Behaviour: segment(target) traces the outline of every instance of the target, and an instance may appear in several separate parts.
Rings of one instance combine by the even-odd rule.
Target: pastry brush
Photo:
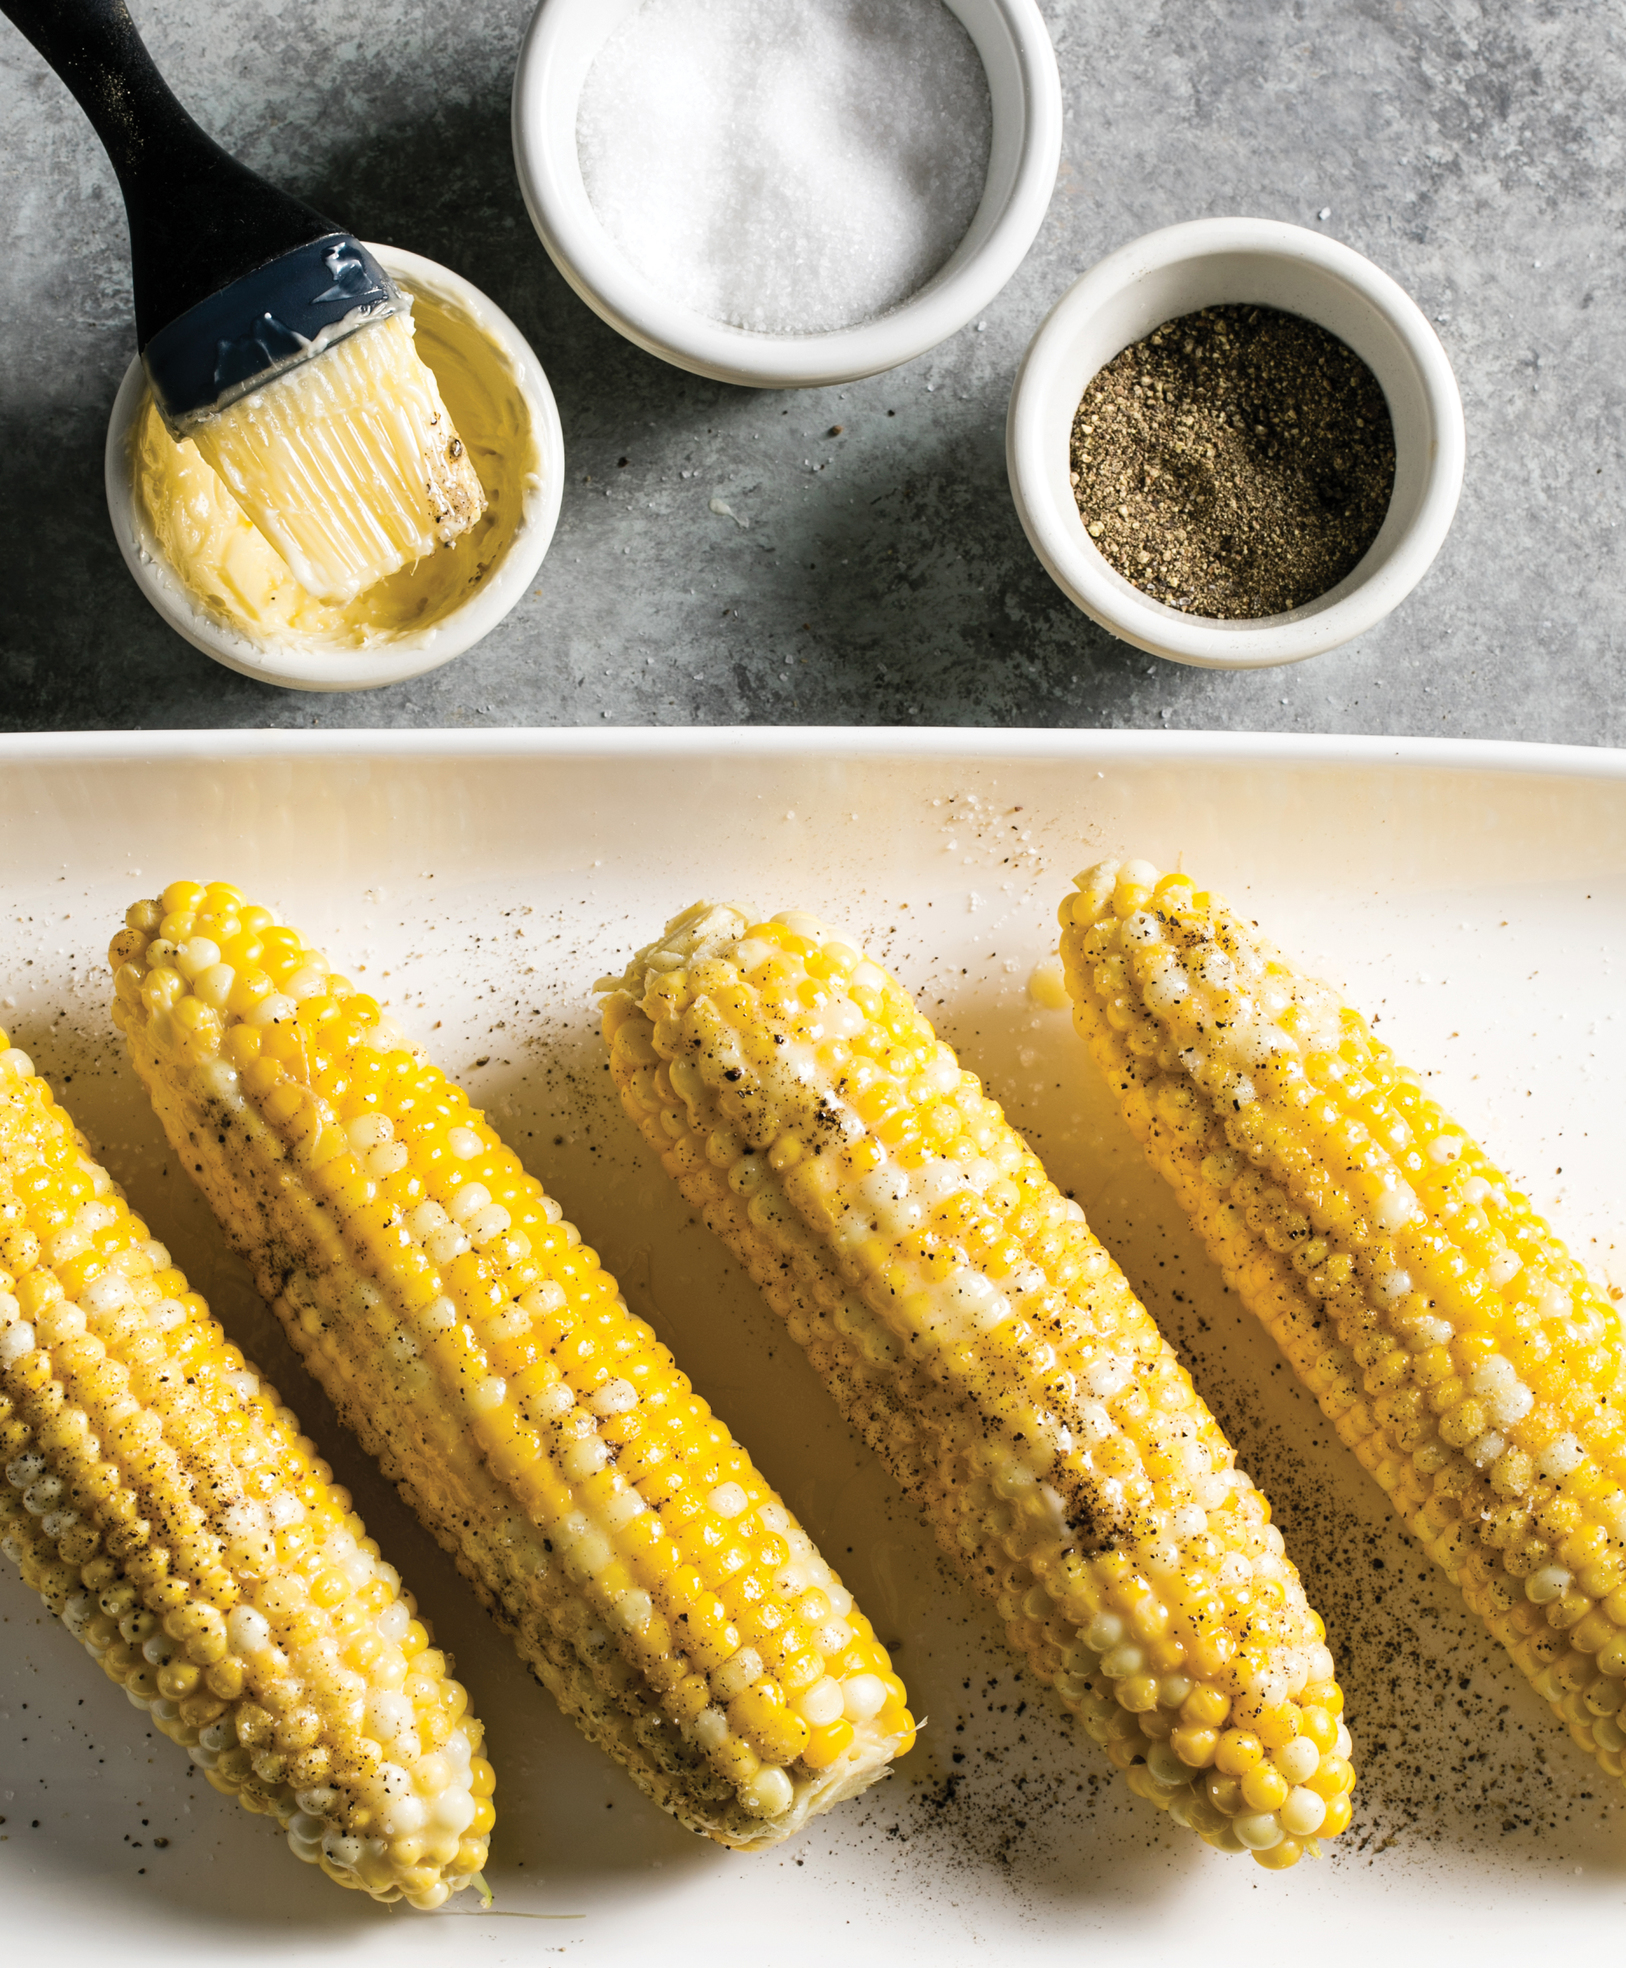
[[[176,440],[191,439],[307,592],[341,602],[471,527],[486,503],[478,478],[413,340],[410,301],[358,240],[307,205],[272,186],[224,152],[190,117],[165,83],[139,36],[123,0],[0,0],[2,11],[46,58],[88,116],[116,171],[128,215],[138,345],[157,409]]]

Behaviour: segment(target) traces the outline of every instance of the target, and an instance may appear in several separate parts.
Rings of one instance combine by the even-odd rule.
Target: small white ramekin
[[[1032,341],[1014,385],[1007,422],[1007,465],[1016,508],[1031,545],[1051,576],[1078,606],[1111,633],[1151,653],[1194,666],[1243,669],[1297,662],[1359,636],[1392,610],[1420,580],[1443,542],[1456,508],[1464,467],[1465,425],[1456,381],[1442,346],[1418,307],[1394,281],[1364,257],[1333,239],[1290,225],[1245,217],[1195,221],[1145,235],[1094,266],[1061,298]],[[1070,481],[1070,436],[1080,399],[1092,378],[1113,357],[1169,319],[1228,302],[1267,306],[1314,320],[1349,346],[1371,368],[1387,399],[1396,444],[1396,477],[1385,521],[1365,556],[1332,590],[1297,609],[1267,618],[1228,621],[1185,614],[1146,595],[1112,568],[1086,533]]]
[[[131,431],[146,399],[147,383],[139,358],[132,360],[117,394],[109,421],[104,460],[106,495],[116,540],[133,577],[156,611],[187,641],[228,668],[263,682],[311,692],[353,691],[397,683],[439,667],[462,653],[492,630],[524,595],[543,561],[558,521],[564,478],[564,446],[557,406],[541,365],[520,330],[478,289],[456,273],[416,254],[369,242],[369,249],[395,279],[417,296],[442,300],[462,313],[485,335],[514,375],[530,415],[540,468],[525,489],[520,523],[485,578],[469,598],[427,626],[359,649],[301,638],[261,635],[225,619],[183,582],[161,549],[133,484]]]
[[[512,102],[513,147],[519,179],[533,223],[559,270],[582,299],[627,340],[681,368],[722,382],[767,388],[816,387],[850,381],[895,367],[937,345],[985,309],[1021,265],[1048,207],[1060,161],[1062,98],[1055,56],[1037,0],[944,0],[972,38],[987,73],[992,103],[992,148],[984,194],[968,232],[942,270],[891,313],[850,328],[810,335],[768,335],[721,324],[673,300],[631,265],[598,220],[584,187],[577,147],[578,104],[586,75],[607,38],[641,0],[540,0],[520,53]]]

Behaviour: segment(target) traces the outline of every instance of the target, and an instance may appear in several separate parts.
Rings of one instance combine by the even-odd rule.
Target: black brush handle
[[[18,27],[72,92],[104,145],[119,180],[128,218],[138,345],[143,350],[159,330],[228,284],[290,251],[340,231],[332,222],[235,161],[196,124],[165,83],[136,30],[124,0],[0,0],[0,11]]]

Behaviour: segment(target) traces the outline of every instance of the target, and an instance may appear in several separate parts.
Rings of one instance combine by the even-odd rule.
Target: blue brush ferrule
[[[195,305],[153,335],[141,353],[158,409],[172,434],[180,439],[198,422],[323,351],[352,330],[411,305],[366,248],[346,233],[335,232],[287,252]]]

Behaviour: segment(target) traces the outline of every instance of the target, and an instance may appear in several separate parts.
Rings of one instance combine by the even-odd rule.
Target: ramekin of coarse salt
[[[1053,579],[1081,609],[1113,634],[1150,653],[1200,667],[1246,669],[1300,661],[1363,634],[1404,599],[1428,569],[1450,528],[1462,482],[1466,437],[1460,397],[1448,357],[1421,311],[1393,279],[1347,245],[1303,228],[1258,219],[1218,217],[1154,231],[1115,252],[1084,275],[1058,302],[1031,342],[1013,389],[1007,423],[1007,464],[1015,504],[1030,543]],[[1288,612],[1259,619],[1222,620],[1186,613],[1151,597],[1116,571],[1088,537],[1071,481],[1070,440],[1083,391],[1107,362],[1167,321],[1224,304],[1252,304],[1307,318],[1337,337],[1367,365],[1384,393],[1393,427],[1396,475],[1383,525],[1356,565],[1326,593]]]
[[[346,604],[327,604],[307,595],[189,444],[176,447],[156,418],[141,360],[132,361],[114,401],[105,446],[105,488],[115,536],[132,575],[152,606],[187,641],[229,669],[279,687],[321,692],[371,689],[421,675],[455,658],[492,630],[528,591],[548,550],[560,511],[565,465],[561,423],[546,375],[521,331],[479,289],[449,269],[410,252],[375,244],[369,248],[412,300],[416,340],[481,477],[488,504],[479,522],[453,545],[391,575]]]
[[[729,383],[770,388],[825,386],[880,372],[920,355],[977,317],[1024,259],[1047,209],[1059,165],[1063,107],[1055,57],[1037,0],[761,0],[750,10],[739,0],[541,0],[520,53],[512,104],[515,163],[529,211],[548,252],[578,294],[627,339],[683,369]],[[727,277],[709,288],[684,277],[656,215],[638,210],[638,169],[655,205],[668,202],[674,227],[692,227]],[[920,283],[889,295],[883,266],[871,292],[840,257],[843,217],[860,252],[893,238],[896,274]],[[752,277],[776,245],[764,213],[778,210],[808,257],[779,284]],[[963,155],[973,143],[986,149],[986,170],[955,219]],[[674,196],[671,173],[704,171],[696,195]],[[893,209],[903,197],[950,202],[922,217]],[[740,87],[739,131],[731,125],[729,87]],[[760,88],[744,86],[753,60],[761,64]],[[808,278],[822,253],[828,278]],[[819,186],[831,193],[820,224]],[[876,224],[860,224],[866,200]],[[933,264],[934,237],[947,255]],[[625,155],[615,140],[625,121]]]

